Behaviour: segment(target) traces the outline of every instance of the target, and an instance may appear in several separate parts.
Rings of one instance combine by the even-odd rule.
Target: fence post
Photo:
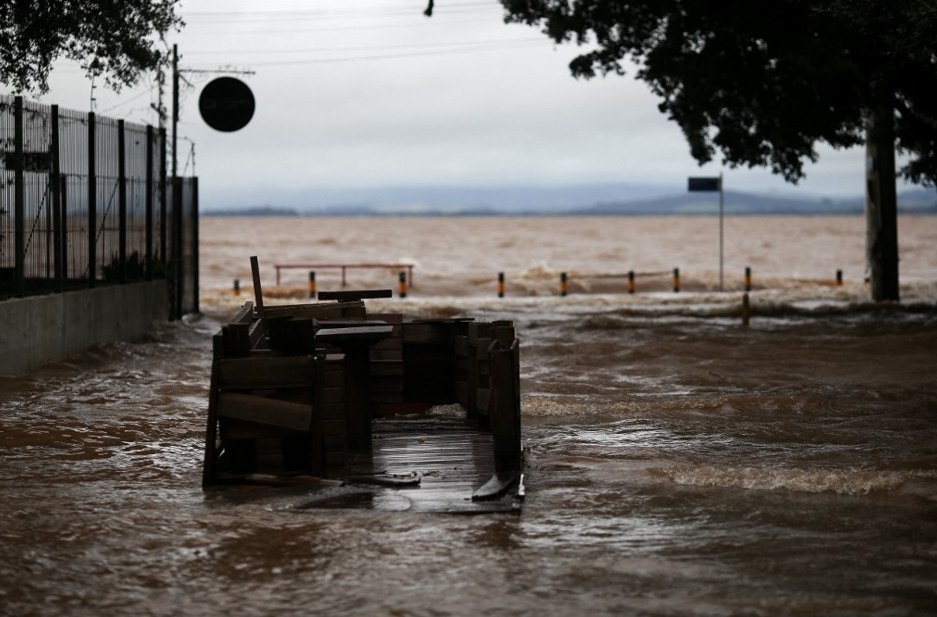
[[[836,282],[839,287],[843,284],[843,278],[842,271],[843,270],[839,269],[836,272]]]
[[[751,270],[750,266],[745,268],[744,283],[744,290],[747,292],[751,291]]]
[[[62,244],[64,217],[62,217],[61,204],[61,186],[59,158],[59,105],[51,105],[51,141],[50,148],[51,162],[50,179],[52,198],[52,244],[54,277],[56,290],[61,291],[63,286],[62,273],[62,265],[63,261]]]
[[[497,290],[499,299],[504,297],[504,289],[505,285],[504,281],[505,277],[503,272],[498,272],[498,285]]]
[[[406,272],[402,271],[399,274],[399,298],[406,298],[407,294],[407,279]]]
[[[62,175],[60,181],[60,206],[61,208],[60,219],[62,226],[60,251],[62,256],[62,266],[61,270],[62,274],[63,284],[68,277],[68,261],[67,257],[68,253],[68,228],[67,223],[68,219],[67,215],[68,209],[68,186],[66,177]]]
[[[192,305],[191,310],[195,313],[200,313],[199,288],[199,221],[198,178],[193,176],[191,180],[191,189],[192,209],[190,223],[192,231],[192,295]]]
[[[628,294],[635,294],[635,274],[633,270],[628,272]]]
[[[14,130],[14,163],[15,167],[14,186],[14,233],[15,267],[14,271],[16,295],[21,296],[25,295],[25,228],[24,224],[25,210],[25,187],[24,168],[25,164],[24,147],[24,115],[23,100],[22,96],[16,96],[14,100],[15,125]]]
[[[567,273],[562,271],[561,276],[561,281],[560,288],[561,296],[566,296],[568,291],[567,278]]]
[[[96,247],[97,205],[96,150],[96,129],[94,112],[89,112],[88,117],[88,207],[88,266],[89,286],[94,287],[96,283],[97,271],[96,266],[97,262]]]
[[[127,283],[127,201],[126,182],[125,121],[121,118],[118,123],[118,235],[119,282]]]
[[[680,277],[679,268],[673,268],[673,291],[676,293],[680,291]]]
[[[147,280],[152,280],[154,272],[153,263],[153,206],[154,178],[153,167],[154,157],[153,153],[154,143],[154,128],[150,125],[146,126],[146,153],[145,192],[145,274]]]
[[[159,157],[160,165],[159,193],[160,213],[159,255],[165,271],[169,271],[165,268],[169,263],[167,251],[167,210],[168,206],[167,201],[167,183],[166,150],[166,143],[167,135],[165,127],[159,129],[160,147],[160,153]]]
[[[182,314],[183,284],[182,249],[182,178],[172,177],[171,256],[169,261],[171,274],[171,286],[173,290],[172,307],[170,319],[175,320],[180,318]]]
[[[309,271],[308,294],[309,299],[316,299],[316,278],[315,271]],[[277,272],[279,275],[279,268]]]

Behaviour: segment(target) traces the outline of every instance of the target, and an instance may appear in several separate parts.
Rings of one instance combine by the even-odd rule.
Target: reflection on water
[[[522,342],[522,407],[527,460],[527,499],[521,515],[445,516],[406,512],[408,489],[378,493],[347,487],[242,488],[203,493],[200,484],[211,336],[232,302],[209,289],[204,319],[158,326],[146,342],[98,347],[83,356],[21,377],[0,377],[0,615],[235,615],[718,614],[937,614],[937,382],[933,380],[937,334],[934,286],[922,282],[902,307],[869,307],[862,287],[839,289],[800,284],[753,294],[753,306],[769,307],[742,329],[734,293],[538,296],[499,300],[470,294],[377,302],[372,309],[515,319]]]

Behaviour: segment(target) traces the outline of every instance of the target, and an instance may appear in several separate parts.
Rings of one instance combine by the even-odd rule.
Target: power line
[[[427,56],[440,56],[499,51],[529,47],[533,47],[532,43],[539,45],[543,44],[543,39],[537,39],[521,44],[477,47],[467,47],[459,49],[442,49],[434,51],[419,51],[343,57],[271,61],[267,62],[250,62],[251,66],[282,66],[341,63],[396,59]]]
[[[291,20],[289,24],[299,26],[295,28],[277,28],[241,30],[237,31],[238,36],[245,36],[261,34],[304,34],[321,32],[336,33],[362,31],[385,30],[413,29],[416,25],[412,22],[391,24],[386,23],[372,24],[332,26],[324,25],[320,27],[307,27],[300,24],[295,24],[295,20]],[[200,23],[195,31],[200,36],[230,35],[232,31],[227,27],[220,30],[205,30]],[[482,19],[465,19],[459,20],[459,25],[467,25],[481,23],[492,23],[490,18]],[[228,22],[232,25],[252,25],[247,22]],[[220,23],[207,25],[225,25]]]
[[[529,37],[518,39],[503,39],[483,41],[472,41],[425,43],[411,43],[396,45],[364,46],[332,47],[325,47],[298,49],[255,49],[247,50],[243,48],[235,50],[186,50],[185,56],[223,55],[280,54],[322,53],[365,51],[387,51],[405,49],[417,50],[422,49],[430,50],[435,49],[444,50],[448,48],[467,48],[485,46],[498,46],[538,42],[542,43],[545,39],[541,37]]]
[[[238,21],[240,17],[247,16],[252,20],[265,21],[269,20],[296,19],[327,19],[353,17],[382,16],[412,16],[423,19],[422,11],[415,11],[413,7],[407,6],[390,7],[384,6],[376,6],[350,10],[340,10],[336,11],[325,9],[301,10],[266,11],[247,10],[218,12],[190,11],[183,12],[184,18],[194,18],[201,22],[207,17],[207,21],[218,20],[223,22]],[[478,9],[487,10],[501,7],[497,3],[489,2],[476,2],[474,3],[448,4],[444,13],[455,12],[459,13],[478,12]]]

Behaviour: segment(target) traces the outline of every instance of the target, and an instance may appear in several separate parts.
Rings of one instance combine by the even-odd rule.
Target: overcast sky
[[[497,0],[438,0],[433,18],[424,17],[425,0],[186,0],[181,6],[186,28],[168,40],[178,44],[185,81],[179,130],[180,169],[191,173],[190,143],[194,142],[196,171],[205,190],[219,186],[243,191],[268,186],[295,190],[396,185],[547,186],[602,182],[656,184],[684,191],[687,175],[725,175],[725,189],[848,197],[863,195],[865,151],[821,149],[820,163],[807,167],[808,176],[796,189],[766,170],[731,170],[716,163],[700,168],[691,157],[679,128],[657,110],[657,101],[645,84],[630,76],[575,80],[566,66],[577,50],[573,45],[556,46],[534,27],[503,24],[503,10]],[[205,84],[220,74],[190,72],[219,70],[228,67],[256,72],[241,77],[253,90],[257,107],[251,123],[241,131],[223,134],[207,127],[198,115],[198,96]],[[94,110],[101,114],[156,124],[156,114],[149,108],[159,100],[154,76],[146,76],[137,87],[114,93],[96,87]],[[91,84],[74,65],[59,61],[50,82],[51,92],[40,101],[86,111],[91,104]]]

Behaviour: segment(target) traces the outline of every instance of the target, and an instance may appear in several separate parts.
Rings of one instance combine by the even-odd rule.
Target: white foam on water
[[[865,495],[875,492],[895,491],[908,482],[920,480],[937,480],[937,470],[866,470],[854,468],[840,469],[818,469],[731,467],[704,466],[693,468],[673,468],[660,471],[677,485],[722,487],[773,491],[782,490],[813,493],[830,492],[846,495]]]

